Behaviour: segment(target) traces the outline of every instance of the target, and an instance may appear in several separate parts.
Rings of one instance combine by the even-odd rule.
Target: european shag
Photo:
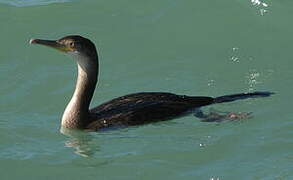
[[[236,94],[217,97],[193,96],[179,95],[163,92],[144,92],[131,94],[116,98],[111,100],[91,109],[89,107],[96,87],[99,68],[98,54],[94,43],[88,39],[78,35],[70,35],[57,40],[51,40],[31,39],[29,43],[43,45],[54,48],[62,52],[72,55],[77,62],[78,72],[78,76],[74,93],[63,114],[61,125],[63,128],[76,129],[86,129],[95,131],[106,128],[117,127],[123,127],[167,120],[178,117],[201,107],[204,106],[218,103],[229,102],[240,99],[271,96],[272,92],[257,92]],[[201,117],[206,117],[202,115]]]

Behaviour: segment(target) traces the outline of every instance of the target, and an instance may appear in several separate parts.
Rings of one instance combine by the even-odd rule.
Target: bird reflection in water
[[[85,131],[83,131],[61,127],[60,132],[69,138],[65,141],[65,147],[73,148],[75,153],[83,157],[90,157],[94,155],[97,151],[100,151],[99,147],[94,143],[92,134]]]

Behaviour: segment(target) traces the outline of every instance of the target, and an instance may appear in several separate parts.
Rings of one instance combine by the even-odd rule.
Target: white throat
[[[75,90],[73,95],[63,114],[61,123],[63,127],[70,128],[81,128],[90,121],[90,117],[89,108],[92,97],[94,93],[95,87],[97,82],[98,70],[98,62],[97,57],[92,57],[96,59],[91,59],[88,57],[83,56],[77,53],[72,53],[73,57],[77,60],[78,74]]]

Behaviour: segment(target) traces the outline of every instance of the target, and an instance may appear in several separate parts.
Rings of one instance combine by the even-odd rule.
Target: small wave
[[[70,2],[73,0],[0,0],[0,3],[7,4],[12,6],[21,7],[31,6],[46,5],[54,3],[61,3]]]

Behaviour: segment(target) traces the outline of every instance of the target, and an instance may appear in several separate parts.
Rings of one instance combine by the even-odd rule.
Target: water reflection
[[[94,156],[95,152],[100,151],[99,147],[93,143],[93,137],[90,133],[82,131],[69,129],[65,128],[61,128],[60,131],[60,132],[68,137],[68,139],[65,143],[65,147],[73,148],[75,153],[81,156],[86,157]]]

